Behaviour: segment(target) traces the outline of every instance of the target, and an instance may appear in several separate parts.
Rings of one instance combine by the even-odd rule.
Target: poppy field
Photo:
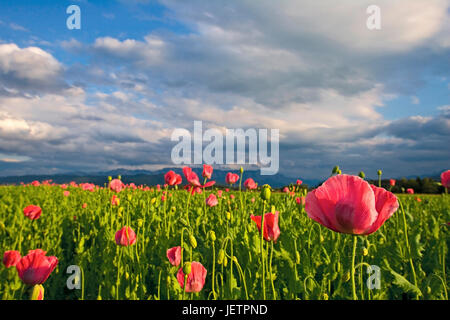
[[[183,168],[183,176],[169,170],[159,186],[125,185],[120,178],[106,180],[102,187],[87,183],[59,185],[46,181],[22,185],[0,186],[0,245],[4,262],[0,267],[0,299],[93,300],[98,299],[143,300],[192,299],[249,300],[260,299],[309,300],[346,299],[369,300],[448,300],[450,198],[446,193],[438,195],[416,194],[411,190],[403,194],[395,194],[384,188],[370,184],[361,177],[336,172],[319,187],[308,190],[299,180],[280,191],[246,178],[243,170],[229,174],[221,184],[228,184],[228,188],[219,187],[211,166],[205,165],[201,177],[188,167]],[[442,174],[441,184],[448,189],[450,170]]]

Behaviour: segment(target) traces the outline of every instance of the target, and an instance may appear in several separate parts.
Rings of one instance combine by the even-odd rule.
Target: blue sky
[[[328,1],[318,4],[313,1],[198,1],[180,2],[170,0],[150,1],[19,1],[1,1],[0,9],[0,175],[86,171],[101,171],[122,167],[132,169],[154,169],[172,166],[170,155],[170,133],[177,127],[192,129],[194,120],[202,120],[208,128],[280,128],[280,172],[295,177],[324,178],[332,165],[339,164],[350,174],[362,170],[375,173],[380,166],[390,176],[433,174],[449,166],[450,98],[450,0],[437,0],[431,3],[416,0],[392,2],[388,1],[349,1],[336,8]],[[366,6],[377,3],[381,9],[381,30],[371,31],[366,28]],[[81,11],[81,30],[68,30],[66,7],[77,4]]]

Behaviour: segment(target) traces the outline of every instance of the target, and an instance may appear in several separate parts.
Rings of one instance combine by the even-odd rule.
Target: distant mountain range
[[[99,172],[75,172],[63,174],[11,176],[0,177],[0,184],[19,184],[22,182],[26,184],[36,180],[40,181],[49,180],[59,184],[72,182],[81,183],[87,182],[102,186],[108,182],[108,175],[114,178],[121,174],[123,183],[134,183],[137,185],[144,185],[153,186],[159,184],[164,185],[164,175],[167,171],[172,170],[183,176],[183,185],[185,181],[181,168],[164,168],[164,169],[152,171],[142,170],[114,169],[114,170]],[[259,185],[268,184],[275,188],[283,187],[296,182],[297,178],[292,177],[288,177],[282,174],[270,175],[261,175],[259,170],[246,170],[244,173],[244,181],[248,178],[253,178]],[[239,170],[226,170],[214,169],[212,180],[215,180],[217,185],[225,186],[225,176],[229,171],[239,174]],[[316,187],[324,181],[317,179],[302,179],[304,184],[310,187]],[[420,179],[427,177],[440,182],[440,173],[426,175],[419,175]],[[202,168],[193,168],[200,178],[202,183],[201,172]],[[414,179],[418,176],[407,176],[406,179]],[[377,179],[366,179],[373,181]],[[387,178],[383,176],[383,181]],[[395,179],[401,179],[401,176]]]
[[[26,184],[36,180],[40,181],[51,180],[55,183],[61,184],[73,181],[80,183],[89,182],[101,186],[108,182],[108,175],[114,178],[120,175],[124,183],[134,183],[137,185],[150,185],[164,184],[164,175],[167,171],[172,170],[183,176],[183,185],[185,181],[181,168],[166,168],[154,171],[142,170],[138,170],[116,169],[108,171],[88,173],[78,172],[64,174],[42,175],[34,175],[14,176],[0,177],[0,184],[19,184],[22,182]],[[291,178],[281,174],[271,175],[261,175],[259,170],[244,171],[244,181],[248,178],[253,178],[259,185],[268,184],[275,188],[279,188],[296,182],[296,178]],[[225,175],[232,170],[224,170],[214,169],[212,180],[215,180],[217,185],[225,185]],[[321,180],[303,180],[303,183],[309,186],[314,186],[319,184]],[[201,178],[202,168],[193,168],[193,169]],[[232,171],[234,172],[239,174],[239,171]]]

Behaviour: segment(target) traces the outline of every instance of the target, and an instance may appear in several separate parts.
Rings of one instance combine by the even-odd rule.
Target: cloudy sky
[[[129,1],[30,1],[16,0],[0,2],[0,176],[81,171],[103,171],[116,168],[155,169],[172,166],[170,151],[176,143],[169,140],[174,128],[192,129],[194,120],[202,120],[204,128],[271,128],[280,130],[280,173],[306,179],[326,177],[337,163],[345,173],[358,173],[361,169],[372,178],[380,168],[386,176],[395,177],[438,173],[450,167],[450,0],[364,0],[328,1],[268,0],[204,1],[141,0]],[[368,6],[374,4],[381,8],[381,30],[369,30],[366,25]],[[66,7],[77,4],[81,11],[81,29],[68,30]]]

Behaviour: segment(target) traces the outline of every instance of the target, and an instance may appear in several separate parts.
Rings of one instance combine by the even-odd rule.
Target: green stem
[[[273,241],[271,241],[271,251],[270,258],[269,271],[271,283],[273,294],[273,299],[275,300],[277,299],[276,294],[276,293],[273,280],[272,267],[272,260],[274,248],[273,245]]]
[[[405,240],[406,246],[408,250],[408,256],[411,268],[413,275],[414,284],[417,288],[417,279],[415,270],[411,255],[411,249],[409,243],[407,229],[406,215],[401,202],[399,201],[402,213],[404,225],[404,230]]]
[[[353,300],[357,300],[356,290],[355,281],[355,259],[357,243],[357,236],[355,235],[353,235],[353,248],[352,257],[351,272],[352,290]]]
[[[266,300],[265,283],[265,273],[264,254],[264,240],[263,236],[264,230],[264,225],[265,205],[265,201],[264,199],[263,206],[263,211],[261,221],[260,234],[261,232],[260,239],[261,261],[262,267],[262,284],[263,296],[263,300]]]

